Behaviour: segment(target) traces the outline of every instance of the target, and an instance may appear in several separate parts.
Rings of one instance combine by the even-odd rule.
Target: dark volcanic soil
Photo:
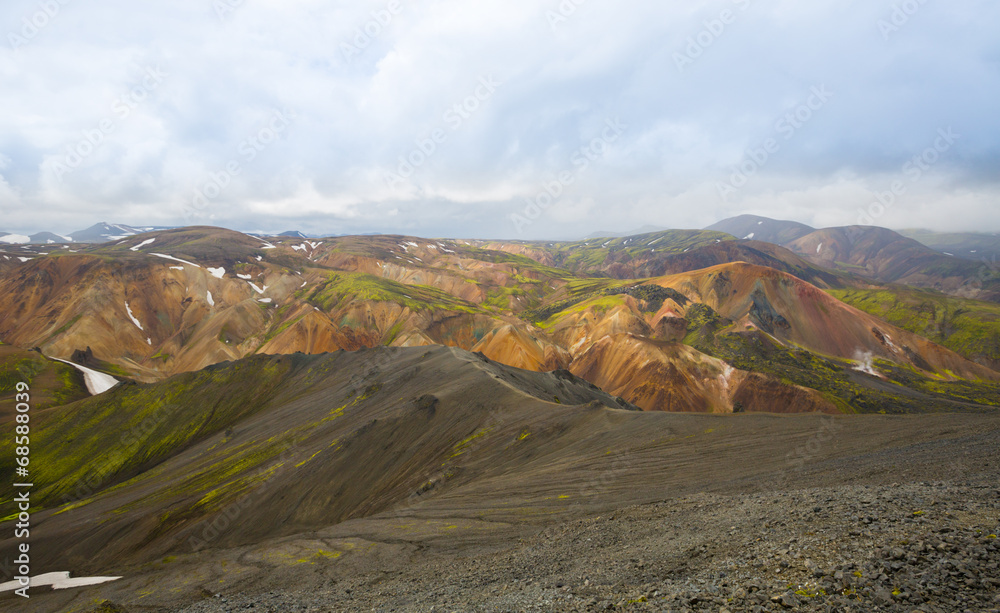
[[[654,414],[607,408],[597,402],[576,406],[538,400],[553,395],[554,375],[525,375],[440,349],[421,362],[438,383],[380,374],[383,390],[341,417],[326,423],[301,446],[302,452],[277,471],[282,483],[214,514],[150,528],[170,502],[152,477],[102,493],[91,503],[58,515],[39,513],[38,542],[48,548],[46,569],[93,575],[124,575],[121,581],[81,590],[35,593],[29,602],[2,595],[0,610],[32,612],[407,611],[857,611],[987,611],[999,609],[1000,414],[906,416],[738,415]],[[342,404],[338,375],[313,392],[300,385],[295,400],[240,423],[247,436],[281,416],[283,424]],[[454,429],[425,460],[400,463],[413,475],[406,481],[364,469],[425,437],[424,423]],[[314,455],[310,441],[334,434],[358,441],[352,456],[294,468]],[[219,433],[163,463],[162,481],[197,464],[201,446],[210,451],[228,436]],[[335,508],[338,496],[359,499],[343,522],[324,522],[322,499]],[[492,420],[467,422],[469,394],[477,390],[475,402],[493,405]],[[376,493],[384,501],[404,485],[410,489],[373,513],[358,513]],[[85,544],[108,532],[112,536],[100,554],[81,558]],[[187,538],[196,529],[206,542],[189,548]],[[583,399],[591,392],[573,383],[569,391]],[[114,542],[132,542],[126,554],[115,549]],[[218,526],[214,539],[198,521]],[[173,545],[166,525],[184,537]],[[56,545],[77,553],[62,560]],[[398,397],[417,399],[393,410]],[[298,515],[285,512],[306,500]]]
[[[215,550],[168,560],[139,570],[117,583],[79,592],[38,594],[27,607],[8,598],[0,602],[2,610],[37,611],[541,611],[897,611],[988,611],[1000,609],[1000,542],[1000,456],[997,418],[937,416],[893,423],[901,437],[911,428],[921,429],[927,442],[792,462],[779,469],[729,481],[721,467],[747,463],[746,449],[723,445],[708,458],[697,452],[698,436],[686,443],[696,461],[676,464],[676,472],[688,475],[645,504],[628,504],[656,487],[660,475],[624,458],[580,490],[575,476],[551,483],[551,490],[583,494],[559,500],[457,498],[445,504],[421,504],[319,531],[232,550]],[[830,447],[847,436],[859,440],[890,425],[885,420],[861,417],[819,444]],[[784,425],[799,418],[773,419],[772,450],[781,453]],[[701,416],[692,416],[714,427],[720,422]]]

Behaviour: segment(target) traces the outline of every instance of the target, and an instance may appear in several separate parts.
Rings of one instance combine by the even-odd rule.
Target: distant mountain
[[[992,237],[1000,253],[1000,238],[987,235],[940,235],[923,231],[925,240],[951,245],[951,249],[936,250],[923,243],[886,228],[867,226],[856,226],[815,229],[797,222],[777,220],[751,215],[744,215],[713,224],[708,230],[722,231],[744,239],[767,242],[784,247],[817,266],[885,283],[896,283],[937,290],[948,294],[994,301],[1000,300],[1000,278],[980,261],[970,263],[968,253],[977,251],[976,246],[989,245]],[[964,245],[966,258],[954,257],[960,245]]]
[[[30,236],[30,243],[35,244],[55,244],[75,242],[69,237],[48,232],[41,232]]]
[[[9,244],[26,244],[31,242],[30,237],[23,235],[5,232],[0,231],[0,243]]]
[[[104,221],[84,230],[74,232],[68,236],[45,231],[28,236],[14,233],[0,232],[0,244],[32,244],[101,243],[117,240],[122,240],[128,237],[143,233],[171,229],[166,227],[148,226],[136,227],[120,224],[109,224]]]
[[[130,236],[147,232],[166,230],[169,228],[152,226],[140,227],[136,227],[120,224],[109,224],[105,222],[101,222],[89,228],[72,233],[70,236],[74,242],[91,243],[100,243],[118,240],[122,240]]]
[[[308,238],[310,237],[300,231],[294,230],[292,231],[287,231],[277,235],[277,236],[281,237],[300,238]]]
[[[609,238],[626,237],[646,234],[667,231],[668,228],[657,226],[647,225],[632,231],[619,233],[602,231],[596,232],[584,237],[584,240],[599,238]]]
[[[909,229],[900,231],[901,235],[916,240],[929,247],[945,254],[977,261],[993,261],[1000,256],[1000,235],[983,233],[942,233],[924,229]]]
[[[721,221],[706,228],[708,230],[728,233],[738,238],[772,243],[784,246],[816,230],[804,224],[792,221],[777,220],[753,215],[742,215]]]
[[[69,237],[48,232],[41,232],[30,236],[13,233],[0,232],[0,244],[40,244],[69,243],[74,241]]]

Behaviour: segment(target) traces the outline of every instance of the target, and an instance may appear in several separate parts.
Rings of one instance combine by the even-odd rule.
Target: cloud
[[[18,0],[0,7],[1,77],[0,155],[5,156],[0,202],[9,231],[74,230],[102,219],[127,223],[182,224],[196,211],[200,219],[234,227],[299,227],[317,232],[410,232],[430,235],[556,237],[643,226],[699,227],[728,215],[749,211],[825,225],[856,223],[858,211],[902,173],[905,164],[932,144],[939,129],[952,129],[962,136],[878,222],[960,229],[996,229],[1000,119],[994,108],[1000,89],[1000,43],[989,25],[1000,19],[1000,6],[983,0],[957,5],[930,1],[900,18],[889,3],[820,0],[812,3],[719,0],[692,5],[512,0],[342,3],[319,0],[183,2],[68,1],[46,19],[38,18],[40,3]],[[520,233],[510,219],[564,172],[574,172],[575,180]],[[720,195],[719,186],[771,138],[779,145],[733,194]],[[629,128],[583,167],[574,161],[615,117]],[[817,86],[834,95],[804,121],[795,117]],[[270,138],[267,131],[276,111],[295,114],[286,129]],[[411,156],[420,161],[402,181],[394,180]],[[791,136],[778,124],[791,113],[797,125]],[[45,22],[29,39],[24,22]],[[484,97],[483,80],[500,83]]]

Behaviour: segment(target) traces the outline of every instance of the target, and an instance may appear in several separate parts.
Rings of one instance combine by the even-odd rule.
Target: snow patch
[[[145,246],[151,244],[157,239],[151,238],[140,243],[130,248],[131,251],[136,251]]]
[[[0,237],[0,242],[11,244],[25,244],[30,243],[30,237],[23,235],[13,234],[9,234],[4,236]]]
[[[207,290],[206,294],[206,298],[209,305],[214,307],[215,306],[215,302],[211,292]]]
[[[253,283],[248,281],[248,283],[258,294],[262,294],[267,290],[268,286],[264,285],[263,288],[260,288]]]
[[[141,330],[143,330],[143,327],[137,318],[133,314],[132,310],[131,310],[129,305],[126,300],[125,307],[127,311],[128,316],[137,327]]]
[[[91,395],[98,395],[114,387],[119,381],[111,376],[82,366],[69,361],[56,358],[51,358],[57,361],[65,363],[78,369],[84,374],[85,385]]]
[[[151,255],[165,259],[176,261],[181,263],[199,268],[201,268],[201,266],[192,262],[187,261],[173,256],[157,253],[151,253]]]
[[[252,277],[251,275],[237,274],[236,276],[241,279],[245,280],[249,280],[253,278]]]
[[[744,240],[751,240],[755,237],[755,233],[751,232],[751,233],[744,237]]]
[[[111,582],[121,579],[123,577],[90,577],[70,578],[70,572],[52,572],[30,577],[30,588],[50,586],[55,590],[66,589],[96,585]],[[16,580],[0,584],[0,593],[10,592],[22,588],[20,581]]]
[[[18,257],[19,260],[23,263],[28,261],[33,258],[23,257]]]
[[[213,268],[209,267],[207,269],[209,273],[217,278],[222,279],[225,274],[225,267]]]
[[[263,298],[258,300],[259,302],[269,304],[273,301],[272,300],[271,298]]]
[[[264,246],[263,245],[262,249],[275,249],[276,246],[264,239],[257,236],[251,235],[247,235],[258,240],[262,242]],[[258,255],[258,261],[260,258]]]
[[[179,270],[183,271],[185,267],[181,266],[170,266],[172,267],[168,267],[172,270]]]
[[[825,243],[821,243],[817,246],[816,253],[819,254],[824,244]]]

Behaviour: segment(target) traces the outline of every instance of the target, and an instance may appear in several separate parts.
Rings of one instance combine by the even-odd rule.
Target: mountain
[[[287,231],[277,235],[279,237],[302,238],[309,238],[308,236],[299,231],[295,230],[296,231]]]
[[[988,262],[974,262],[943,253],[889,229],[867,226],[855,226],[814,229],[799,223],[745,215],[722,221],[707,228],[785,247],[817,267],[832,272],[884,283],[895,283],[921,288],[933,289],[947,294],[1000,302],[1000,268]],[[851,284],[843,279],[841,284]]]
[[[70,243],[74,242],[72,238],[67,236],[59,235],[48,232],[43,232],[32,235],[30,238],[30,244],[57,244]]]
[[[526,256],[545,265],[563,267],[578,274],[607,276],[622,280],[653,277],[694,270],[737,261],[744,261],[781,270],[823,287],[844,287],[852,284],[852,280],[840,273],[819,267],[787,249],[765,242],[734,239],[732,235],[711,231],[672,230],[622,238],[602,238],[567,243],[482,241],[474,243],[481,247]]]
[[[921,416],[714,416],[640,412],[565,372],[541,374],[506,367],[465,351],[442,347],[384,348],[321,355],[255,356],[151,384],[125,384],[104,394],[32,414],[31,574],[61,572],[121,579],[87,589],[33,590],[17,611],[275,610],[425,610],[445,601],[448,610],[471,610],[470,601],[514,609],[591,610],[590,600],[666,602],[671,610],[691,603],[693,586],[706,576],[703,595],[733,593],[736,611],[752,609],[750,590],[792,601],[786,586],[839,581],[840,566],[819,567],[788,554],[837,539],[846,559],[859,559],[874,546],[884,556],[858,567],[873,575],[899,558],[898,532],[880,530],[872,524],[906,524],[908,536],[960,549],[967,568],[986,579],[976,601],[992,597],[996,495],[998,414]],[[0,516],[14,518],[14,462],[0,463]],[[914,572],[935,568],[956,554],[913,547]],[[733,557],[752,570],[751,556],[788,560],[777,577],[771,569],[733,573]],[[14,520],[7,520],[0,544],[4,551],[15,550]],[[14,437],[2,437],[0,454],[15,455]],[[964,582],[948,594],[970,593]],[[827,595],[803,597],[830,605]],[[726,587],[711,582],[725,572]]]
[[[899,234],[915,240],[929,247],[945,254],[968,259],[979,262],[988,262],[995,263],[1000,254],[1000,235],[983,233],[944,233],[920,229],[913,229],[909,230],[901,230]]]
[[[29,236],[0,232],[0,243],[15,244],[36,244],[40,245],[74,243],[100,243],[118,240],[146,232],[158,231],[168,229],[154,226],[136,227],[120,224],[110,224],[102,222],[83,230],[77,231],[67,236],[50,232],[40,232]]]
[[[647,225],[632,231],[615,233],[613,232],[596,232],[584,237],[584,240],[600,238],[617,237],[626,237],[667,231],[667,228],[649,225]]]
[[[755,411],[924,411],[996,403],[998,372],[835,300],[822,290],[854,288],[842,274],[826,272],[784,249],[753,241],[722,240],[727,235],[690,231],[564,244],[443,241],[398,236],[264,239],[217,228],[197,227],[142,234],[111,244],[92,245],[11,262],[0,280],[0,339],[65,359],[88,348],[110,374],[149,382],[256,354],[318,353],[381,346],[451,346],[478,352],[507,365],[537,371],[567,370],[647,410],[714,412]],[[650,280],[589,276],[595,269],[658,275]],[[553,262],[549,266],[512,251]],[[822,378],[811,367],[821,364]]]
[[[106,612],[169,610],[473,610],[485,606],[513,610],[663,609],[778,606],[788,610],[883,609],[895,599],[933,608],[936,598],[988,602],[995,584],[1000,424],[1000,306],[876,279],[951,279],[913,243],[878,229],[816,229],[783,246],[712,231],[681,230],[568,242],[441,240],[407,236],[260,237],[213,227],[188,227],[137,234],[104,243],[3,246],[0,255],[0,418],[10,432],[30,437],[30,464],[0,463],[0,551],[17,551],[18,495],[30,491],[31,601],[0,592],[1,610]],[[79,370],[57,358],[112,375],[121,382],[93,396]],[[952,584],[944,559],[961,560],[978,585]],[[16,423],[17,385],[30,386],[30,424]],[[83,578],[75,589],[39,589],[44,580],[67,573]],[[28,442],[0,436],[0,457],[23,457]],[[836,561],[808,556],[838,542]],[[89,577],[120,579],[93,586]]]
[[[752,215],[741,215],[736,217],[726,219],[709,226],[705,230],[728,233],[738,238],[761,241],[784,246],[816,230],[798,222],[778,220]]]
[[[545,456],[571,445],[566,460],[598,451],[595,435],[638,409],[565,372],[544,374],[519,371],[460,350],[428,346],[308,356],[257,356],[149,385],[134,384],[42,414],[33,426],[32,462],[39,487],[32,497],[36,519],[50,524],[32,542],[35,568],[63,559],[84,561],[84,567],[147,563],[184,548],[230,506],[247,497],[259,499],[245,514],[240,524],[213,537],[212,547],[252,543],[292,532],[319,528],[457,490],[494,476],[531,474],[552,469]],[[2,464],[0,478],[16,481],[13,463]],[[96,523],[83,533],[73,525],[85,516]],[[0,512],[5,517],[15,506],[5,497]],[[0,451],[13,453],[12,441],[2,441]],[[81,497],[80,483],[89,484]]]
[[[1000,304],[951,296],[932,291],[898,286],[877,289],[857,288],[830,290],[831,295],[842,301],[892,324],[920,335],[976,362],[1000,371]]]
[[[861,275],[881,282],[896,283],[937,290],[945,293],[971,297],[980,296],[993,301],[1000,291],[996,274],[983,264],[945,255],[888,229],[862,226],[852,226],[841,228],[830,228],[816,231],[788,244],[788,248],[819,265]]]
[[[161,227],[136,227],[120,224],[110,224],[101,222],[84,230],[74,232],[69,235],[74,242],[83,243],[100,243],[112,241],[119,241],[132,236],[146,232],[156,231],[166,229]]]

